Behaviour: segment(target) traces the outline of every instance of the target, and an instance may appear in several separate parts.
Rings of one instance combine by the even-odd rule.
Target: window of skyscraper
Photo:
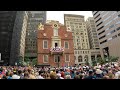
[[[104,11],[99,12],[102,14]]]
[[[113,30],[110,32],[111,34],[115,32],[115,30]]]
[[[115,30],[120,30],[120,27],[119,27]]]
[[[108,16],[107,18],[103,20],[104,22],[110,18],[112,16]]]
[[[112,22],[112,20],[107,23],[104,25],[106,26]]]
[[[110,11],[106,11],[106,12],[102,17],[102,18],[106,16],[109,12]]]
[[[112,25],[108,28],[110,29],[114,27],[114,25]]]
[[[117,35],[120,36],[120,33]]]
[[[117,16],[120,17],[120,14]]]
[[[118,36],[116,35],[115,35],[111,38],[114,39]]]
[[[112,40],[112,38],[109,38],[108,41]]]
[[[117,13],[115,10],[114,13],[111,14],[113,15]]]
[[[120,21],[119,21],[115,24],[120,24]]]

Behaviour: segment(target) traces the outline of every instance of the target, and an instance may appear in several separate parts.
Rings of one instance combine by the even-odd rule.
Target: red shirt
[[[62,70],[61,75],[61,77],[65,78],[64,77],[64,72]]]

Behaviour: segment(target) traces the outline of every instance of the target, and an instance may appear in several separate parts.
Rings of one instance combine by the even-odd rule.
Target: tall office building
[[[25,42],[26,28],[25,30],[27,23],[27,12],[25,11],[0,11],[0,47],[1,59],[4,60],[4,64],[8,64],[13,65],[15,64],[15,62],[19,61],[21,58],[23,61],[24,57],[24,50]]]
[[[98,37],[97,36],[97,32],[94,19],[93,17],[89,17],[86,21],[86,25],[88,33],[89,41],[91,52],[91,59],[94,60],[95,60],[99,57],[101,57],[100,53],[99,44]]]
[[[96,26],[97,30],[97,32],[99,40],[100,45],[100,49],[102,56],[103,57],[107,57],[111,56],[120,57],[120,12],[118,11],[92,11]]]
[[[90,49],[99,49],[99,43],[97,35],[96,26],[95,25],[94,18],[93,17],[89,17],[86,22],[86,25],[88,33],[90,46]]]
[[[84,16],[80,15],[65,14],[64,17],[64,23],[67,27],[71,28],[73,37],[74,47],[75,63],[77,64],[84,63],[89,60],[90,64],[91,62],[90,48],[89,44],[88,35],[86,25],[84,18]]]
[[[25,53],[25,57],[29,57],[30,59],[35,58],[37,58],[37,31],[39,23],[40,23],[44,24],[46,21],[46,11],[28,11],[28,22],[27,27],[26,42]]]

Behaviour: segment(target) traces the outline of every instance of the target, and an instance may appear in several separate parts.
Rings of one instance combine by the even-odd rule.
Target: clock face
[[[54,27],[57,27],[57,24],[54,24]]]

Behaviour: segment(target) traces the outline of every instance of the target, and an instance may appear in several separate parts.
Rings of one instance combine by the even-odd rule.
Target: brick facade
[[[58,66],[58,62],[56,62],[54,61],[54,57],[55,55],[59,55],[60,57],[60,59],[59,66],[63,66],[65,65],[70,66],[75,64],[74,57],[74,51],[73,40],[72,33],[71,31],[67,31],[67,30],[66,26],[59,24],[61,23],[55,22],[51,24],[50,23],[46,23],[44,26],[44,29],[42,30],[38,30],[37,45],[38,43],[38,64],[42,64],[43,65],[45,64],[57,67]],[[52,54],[50,50],[54,45],[55,43],[53,42],[57,40],[59,40],[59,47],[64,48],[64,52],[63,50],[62,54],[59,54],[59,52],[56,52]],[[55,24],[57,23],[58,27],[59,25],[58,32],[58,36],[54,36],[54,27],[51,27]],[[43,49],[43,41],[46,40],[48,41],[48,47],[47,49]],[[70,61],[68,62],[65,61],[65,56],[66,54],[69,55]],[[48,62],[44,62],[44,58],[43,58],[44,56],[42,55],[48,55]],[[64,44],[66,40],[69,44],[68,43],[69,48],[67,50],[64,45]]]

